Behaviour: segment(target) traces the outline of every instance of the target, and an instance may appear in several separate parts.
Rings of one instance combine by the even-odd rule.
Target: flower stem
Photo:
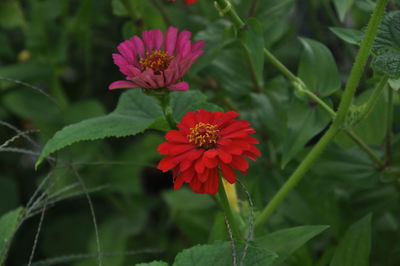
[[[367,144],[363,141],[352,131],[348,129],[343,129],[343,130],[358,146],[366,152],[372,161],[376,163],[376,168],[381,168],[385,165],[384,164],[373,151],[369,148]]]
[[[387,76],[383,76],[370,98],[369,98],[364,111],[360,117],[360,121],[361,120],[367,116],[372,110],[380,96],[388,81],[389,77]]]
[[[241,235],[238,227],[238,223],[236,221],[227,197],[227,195],[223,184],[221,184],[218,193],[220,205],[225,215],[231,229],[232,233],[234,239],[237,240],[241,239]]]
[[[230,20],[239,28],[243,28],[245,25],[245,24],[234,9],[232,5],[229,0],[216,0],[213,2],[217,4],[216,6],[221,15],[227,15]]]
[[[300,79],[295,75],[278,59],[266,48],[264,48],[264,53],[265,57],[269,60],[272,65],[273,65],[283,74],[290,80],[292,81],[296,81]]]
[[[269,217],[273,212],[283,201],[319,157],[328,145],[333,139],[342,126],[351,104],[357,87],[363,73],[365,65],[367,61],[372,44],[381,21],[383,17],[386,5],[389,0],[378,0],[371,18],[368,24],[365,36],[362,42],[354,64],[351,71],[350,75],[340,102],[336,118],[328,130],[317,143],[298,167],[259,215],[256,220],[255,225],[256,229],[265,224]]]

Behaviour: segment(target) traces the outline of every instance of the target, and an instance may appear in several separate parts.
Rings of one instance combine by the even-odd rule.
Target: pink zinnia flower
[[[178,29],[174,27],[169,27],[164,37],[162,31],[158,29],[149,30],[142,33],[142,39],[137,36],[133,36],[132,38],[121,43],[117,48],[120,54],[113,54],[114,63],[119,66],[120,71],[126,75],[126,80],[116,81],[109,85],[109,89],[130,88],[140,88],[151,89],[166,88],[173,90],[185,91],[189,89],[189,84],[181,80],[182,76],[188,71],[191,66],[203,52],[202,48],[204,44],[203,40],[192,44],[190,40],[191,32],[184,30],[178,34]]]

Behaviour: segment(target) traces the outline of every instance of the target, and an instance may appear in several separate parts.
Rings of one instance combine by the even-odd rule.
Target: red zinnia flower
[[[190,4],[195,3],[198,1],[196,0],[184,0],[186,4]],[[167,1],[173,2],[177,1],[175,0],[169,0]]]
[[[191,66],[203,52],[204,41],[198,41],[194,43],[190,42],[191,32],[185,30],[179,33],[177,28],[170,26],[165,35],[158,29],[149,30],[142,33],[142,39],[138,36],[134,36],[130,39],[123,42],[117,47],[120,53],[113,54],[114,63],[119,66],[121,72],[126,75],[126,80],[116,81],[109,85],[109,89],[130,88],[138,88],[153,89],[166,88],[173,90],[185,91],[189,89],[189,83],[182,81],[183,75],[189,70]]]
[[[262,153],[253,145],[260,143],[254,137],[248,136],[256,132],[247,121],[234,119],[240,115],[237,112],[229,111],[225,113],[221,112],[212,112],[201,109],[195,112],[189,112],[182,118],[181,123],[177,125],[178,129],[169,131],[166,135],[166,141],[158,146],[158,152],[167,156],[159,162],[158,168],[164,172],[173,169],[174,187],[176,189],[181,187],[184,182],[189,183],[192,190],[198,193],[203,193],[214,194],[218,191],[220,171],[227,181],[232,184],[236,182],[236,174],[234,169],[238,170],[246,176],[249,162],[243,157],[247,157],[255,161]]]

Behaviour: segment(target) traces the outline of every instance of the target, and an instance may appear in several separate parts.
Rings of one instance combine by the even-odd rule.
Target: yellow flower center
[[[171,61],[174,57],[175,56],[169,56],[167,52],[159,50],[155,50],[150,52],[148,51],[146,52],[145,57],[140,59],[139,63],[144,70],[149,68],[153,70],[156,74],[167,69]]]
[[[196,124],[194,128],[190,128],[190,133],[188,137],[189,142],[206,149],[209,149],[215,146],[219,137],[219,131],[220,130],[216,129],[216,126],[208,123],[199,122],[201,123]]]

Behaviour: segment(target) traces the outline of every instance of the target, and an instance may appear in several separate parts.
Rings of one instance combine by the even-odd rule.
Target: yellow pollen
[[[159,50],[155,50],[150,52],[148,51],[146,52],[145,57],[140,59],[139,63],[143,69],[144,70],[149,68],[154,70],[154,72],[158,73],[167,69],[171,61],[174,57],[175,56],[169,56],[167,52]]]
[[[207,149],[209,149],[215,146],[219,137],[219,131],[220,130],[216,129],[216,126],[208,123],[199,122],[201,123],[196,124],[194,128],[190,128],[190,134],[187,136],[190,143],[192,143],[200,147]]]

